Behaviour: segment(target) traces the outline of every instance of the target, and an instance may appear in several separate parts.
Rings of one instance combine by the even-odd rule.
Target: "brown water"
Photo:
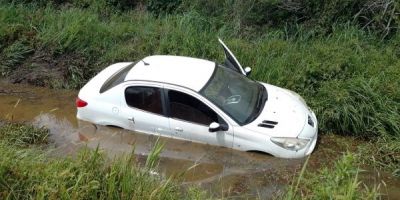
[[[194,184],[206,189],[213,195],[220,197],[232,197],[269,199],[282,192],[302,166],[304,159],[282,159],[263,154],[242,152],[225,148],[166,138],[160,138],[165,145],[161,157],[158,173],[166,176],[183,174],[184,184]],[[51,136],[50,137],[56,147],[56,151],[62,155],[75,153],[79,148],[85,145],[92,148],[100,147],[111,157],[125,153],[130,153],[135,147],[135,154],[145,157],[155,144],[157,137],[116,128],[100,126],[77,120],[75,104],[76,91],[54,90],[23,85],[15,85],[0,83],[0,119],[12,121],[26,121],[49,128]],[[320,166],[330,164],[347,149],[354,150],[360,142],[350,137],[331,136],[320,137],[318,145],[309,162],[308,169],[317,170]],[[400,181],[385,174],[366,172],[361,175],[371,184],[382,184],[382,192],[387,193],[390,199],[400,198]]]

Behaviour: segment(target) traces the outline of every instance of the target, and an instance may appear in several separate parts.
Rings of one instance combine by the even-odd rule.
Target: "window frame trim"
[[[204,103],[217,113],[220,118],[225,121],[229,128],[230,127],[240,126],[240,125],[222,110],[217,106],[202,95],[199,92],[187,87],[179,85],[167,83],[156,81],[152,81],[141,79],[137,79],[135,80],[126,80],[122,86],[124,88],[131,86],[146,86],[163,88],[163,90],[174,90],[182,92],[192,96],[198,99],[202,102]],[[170,118],[168,117],[170,116],[166,115],[164,116]],[[123,97],[122,96],[124,102],[124,95]],[[190,94],[193,93],[194,95]],[[164,105],[167,106],[167,104]]]
[[[135,66],[137,62],[132,62],[132,63],[124,67],[123,67],[117,71],[109,77],[102,83],[102,85],[99,90],[99,93],[102,94],[114,88],[119,85],[123,84],[125,82],[126,74],[125,75],[123,81],[111,87],[110,86],[112,82],[111,81],[115,79],[122,71],[126,71],[127,73]]]
[[[164,88],[164,95],[166,106],[167,113],[167,117],[173,119],[189,123],[197,125],[200,125],[205,127],[209,127],[209,125],[205,125],[200,123],[189,121],[187,120],[174,117],[171,116],[170,105],[169,97],[168,92],[170,91],[174,91],[182,93],[194,98],[202,103],[206,106],[216,114],[219,121],[221,119],[224,123],[224,124],[228,126],[228,131],[230,126],[229,124],[216,110],[211,107],[206,103],[195,96],[191,95],[186,92],[174,89],[172,89]],[[218,121],[217,123],[218,123],[222,124]]]
[[[162,85],[161,87],[156,85],[151,85],[137,84],[139,85],[134,84],[132,85],[127,85],[124,87],[123,94],[123,100],[127,107],[133,109],[140,111],[146,112],[147,113],[165,117],[169,117],[167,115],[167,107],[166,107],[164,87]],[[160,90],[160,96],[162,111],[162,113],[155,113],[150,111],[135,107],[129,105],[127,101],[126,102],[126,97],[125,93],[128,88],[130,88],[131,87],[140,87],[151,88],[155,88]]]

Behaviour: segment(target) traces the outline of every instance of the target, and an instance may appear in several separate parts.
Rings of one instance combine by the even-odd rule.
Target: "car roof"
[[[156,55],[147,57],[137,62],[133,68],[129,71],[125,78],[125,81],[139,80],[148,81],[153,81],[177,85],[186,87],[199,92],[208,81],[212,75],[216,66],[215,63],[210,61],[201,59],[179,56]]]

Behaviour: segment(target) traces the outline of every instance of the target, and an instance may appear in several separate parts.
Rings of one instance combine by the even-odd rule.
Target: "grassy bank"
[[[204,194],[196,189],[183,189],[176,181],[151,173],[157,168],[158,158],[162,145],[158,144],[147,159],[145,166],[141,166],[136,162],[134,154],[123,155],[112,160],[107,160],[104,154],[98,149],[94,150],[82,149],[76,157],[56,158],[49,156],[51,149],[42,149],[47,142],[48,131],[43,128],[36,128],[30,125],[12,124],[0,126],[0,199],[7,199],[205,199]]]
[[[379,199],[381,194],[379,192],[380,185],[370,186],[365,185],[359,177],[361,170],[357,165],[355,154],[348,152],[335,162],[334,166],[321,168],[318,172],[312,171],[307,171],[307,160],[298,176],[289,188],[287,193],[282,199]]]

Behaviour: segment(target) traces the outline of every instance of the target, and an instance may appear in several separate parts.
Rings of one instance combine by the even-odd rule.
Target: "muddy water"
[[[194,184],[206,189],[213,195],[220,197],[231,197],[268,199],[284,191],[284,187],[294,178],[295,172],[300,169],[304,160],[300,159],[281,159],[262,154],[242,152],[225,148],[172,139],[163,138],[161,139],[165,146],[160,158],[159,173],[166,176],[174,175],[183,178],[185,184]],[[156,137],[111,127],[98,126],[76,119],[76,109],[74,103],[77,91],[54,90],[33,87],[25,85],[15,85],[0,83],[0,119],[14,121],[27,121],[49,128],[52,140],[59,154],[74,154],[82,145],[94,148],[98,146],[111,157],[125,153],[131,153],[134,146],[135,153],[140,157],[145,157],[153,147],[157,139]],[[320,138],[317,148],[311,157],[308,168],[315,170],[321,166],[332,162],[339,156],[348,149],[355,149],[358,143],[351,138],[332,136],[325,136]],[[386,186],[383,191],[392,199],[399,198],[400,194],[396,187],[400,187],[400,181],[389,176],[374,173],[364,175],[371,184],[378,184],[385,180]]]

